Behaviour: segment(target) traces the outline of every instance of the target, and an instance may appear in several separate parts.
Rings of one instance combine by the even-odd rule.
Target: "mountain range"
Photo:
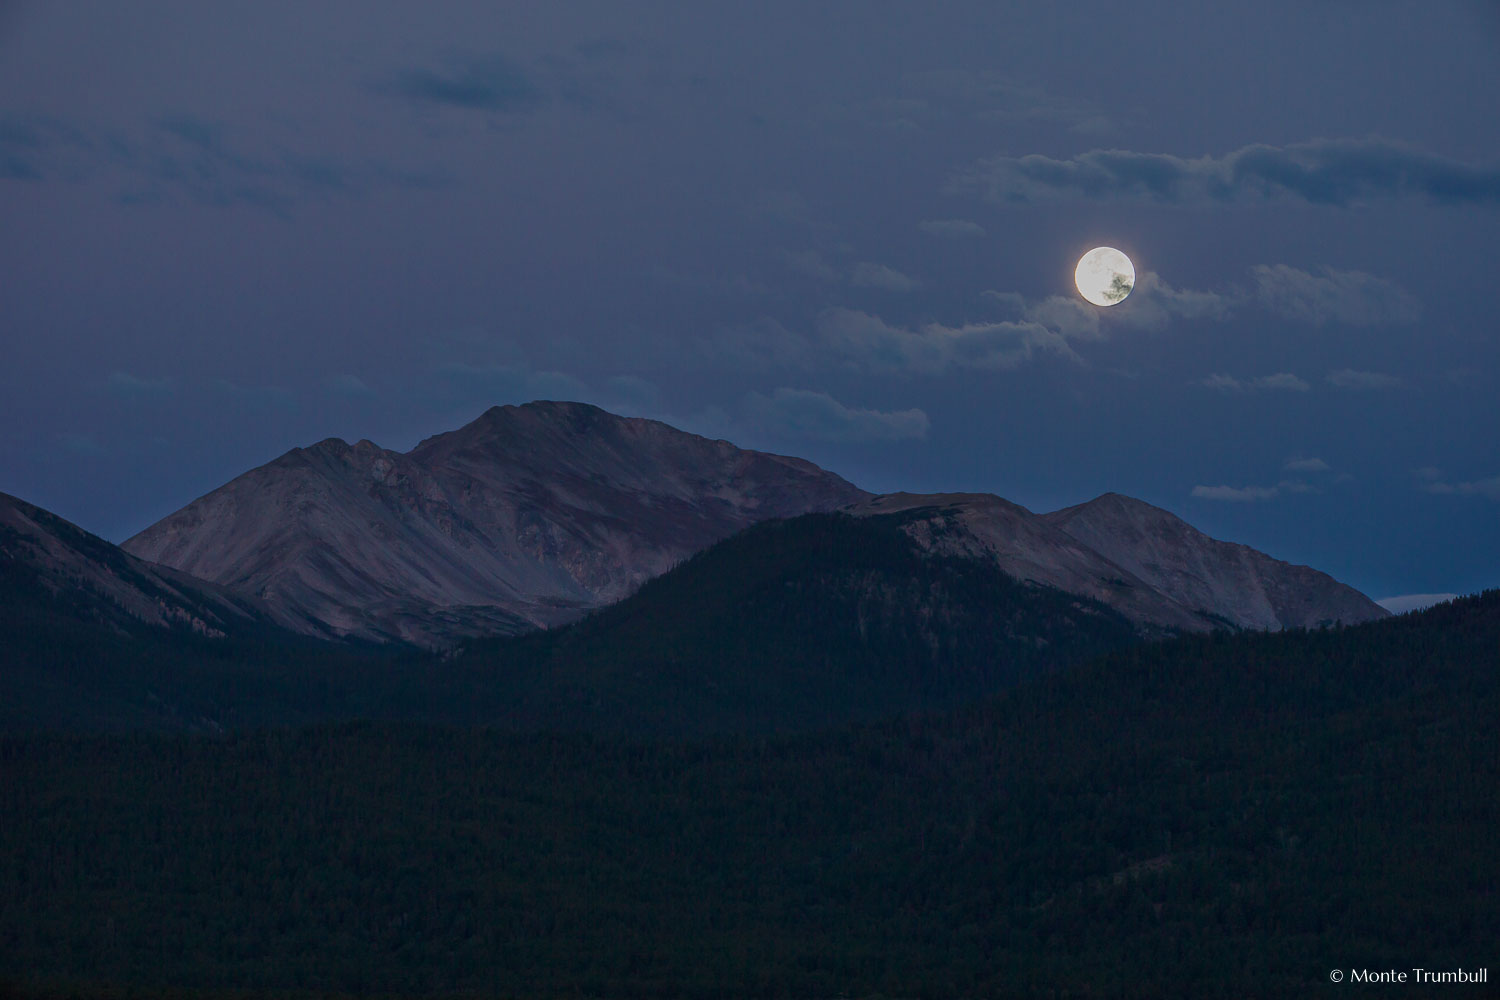
[[[759,521],[843,509],[860,516],[904,511],[911,519],[907,532],[935,553],[987,559],[1018,580],[1087,596],[1121,612],[1147,632],[1204,630],[1214,627],[1269,629],[1372,620],[1387,612],[1325,574],[1208,537],[1164,510],[1115,494],[1044,516],[989,494],[872,495],[805,460],[742,449],[645,419],[620,417],[584,403],[538,402],[491,409],[463,428],[427,439],[407,453],[333,439],[292,451],[229,482],[125,541],[125,552],[217,584],[262,606],[279,625],[304,634],[445,646],[467,637],[515,633],[566,623],[619,600],[690,555]]]
[[[586,404],[542,402],[493,408],[457,431],[431,437],[406,453],[332,439],[292,451],[231,481],[125,541],[124,550],[263,600],[283,627],[310,634],[441,645],[461,636],[510,634],[575,620],[588,610],[613,603],[691,554],[757,521],[838,508],[869,495],[805,460],[750,451],[682,432],[656,421],[618,417]]]
[[[175,995],[198,1000],[304,991],[433,996],[1193,996],[1304,995],[1330,968],[1377,968],[1406,952],[1435,968],[1459,968],[1496,938],[1494,823],[1500,591],[1394,618],[1325,574],[1206,536],[1169,512],[1116,493],[1043,515],[990,494],[869,494],[819,468],[570,403],[501,408],[403,454],[329,440],[247,473],[119,548],[31,504],[0,494],[0,845],[0,996]]]

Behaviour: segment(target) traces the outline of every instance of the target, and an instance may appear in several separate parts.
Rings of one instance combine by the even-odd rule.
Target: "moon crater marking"
[[[1081,295],[1092,304],[1103,307],[1112,306],[1124,300],[1132,291],[1135,281],[1135,272],[1132,262],[1124,253],[1111,247],[1098,247],[1088,252],[1079,260],[1075,273],[1075,283]]]

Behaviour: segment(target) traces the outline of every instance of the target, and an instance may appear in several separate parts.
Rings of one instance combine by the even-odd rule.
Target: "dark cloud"
[[[1317,325],[1335,323],[1353,326],[1391,325],[1415,322],[1421,315],[1420,304],[1412,295],[1394,283],[1360,271],[1325,268],[1317,275],[1285,265],[1260,265],[1251,269],[1258,300],[1266,308],[1279,315]]]
[[[0,180],[19,180],[30,181],[77,176],[75,162],[80,155],[91,152],[98,143],[71,123],[51,115],[0,115]]]
[[[411,68],[400,72],[377,86],[377,91],[417,102],[486,112],[527,110],[540,102],[540,93],[536,86],[504,56],[472,56],[454,60],[441,69]]]
[[[952,184],[956,190],[977,193],[995,203],[1014,203],[1075,199],[1144,201],[1177,204],[1205,204],[1285,199],[1338,207],[1383,198],[1420,198],[1443,204],[1476,204],[1500,202],[1500,167],[1474,165],[1381,139],[1320,139],[1284,147],[1254,144],[1218,157],[1191,158],[1114,149],[1090,151],[1066,160],[1039,155],[993,157],[968,168]]]

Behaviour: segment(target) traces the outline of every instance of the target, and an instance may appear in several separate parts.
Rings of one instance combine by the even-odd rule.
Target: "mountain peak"
[[[431,436],[405,455],[332,437],[247,473],[124,543],[128,551],[261,596],[284,611],[287,624],[366,638],[442,643],[461,636],[552,625],[578,617],[588,609],[616,601],[687,556],[758,521],[838,508],[867,497],[866,492],[809,462],[737,448],[646,419],[617,416],[589,403],[538,401],[518,406],[495,406],[456,431]]]

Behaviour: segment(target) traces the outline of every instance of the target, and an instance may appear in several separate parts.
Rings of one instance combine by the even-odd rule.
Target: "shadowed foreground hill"
[[[654,745],[607,739],[363,725],[209,737],[0,739],[0,972],[28,989],[52,982],[488,996],[1274,996],[1315,994],[1332,968],[1491,966],[1500,932],[1500,859],[1491,842],[1500,814],[1499,591],[1411,615],[1345,630],[1202,636],[1124,650],[1083,667],[1027,682],[980,709],[810,737]]]
[[[662,735],[815,729],[914,710],[956,706],[999,691],[1021,679],[1134,642],[1136,633],[1123,617],[1087,599],[1017,583],[988,561],[928,556],[901,530],[902,516],[858,519],[838,514],[816,514],[751,527],[658,578],[624,601],[568,628],[478,643],[453,656],[322,643],[283,632],[213,641],[159,629],[124,635],[69,615],[70,605],[38,597],[23,614],[0,606],[0,728],[15,730],[152,727],[208,730],[357,719]]]
[[[445,684],[469,692],[498,715],[470,721],[501,719],[527,728],[666,735],[815,729],[908,712],[965,705],[1025,679],[1137,641],[1135,630],[1125,617],[1087,598],[1015,581],[990,560],[930,555],[902,529],[914,514],[860,517],[820,513],[753,526],[648,583],[630,598],[569,628],[519,638],[475,643],[447,664]],[[420,711],[420,692],[409,694],[407,711]]]

